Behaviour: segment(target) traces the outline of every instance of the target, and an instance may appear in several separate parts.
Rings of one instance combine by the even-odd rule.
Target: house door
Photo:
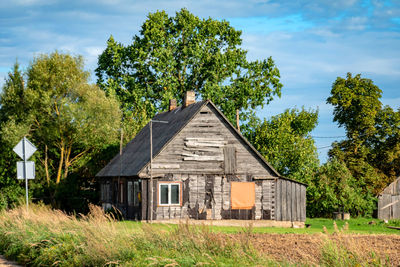
[[[127,184],[128,211],[127,216],[128,219],[139,220],[141,220],[141,208],[142,204],[141,191],[141,180],[129,180]]]

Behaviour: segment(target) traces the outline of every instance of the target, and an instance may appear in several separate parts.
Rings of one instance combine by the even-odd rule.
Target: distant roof
[[[150,160],[150,134],[149,123],[124,147],[121,157],[118,153],[96,176],[101,177],[130,176],[136,176]],[[161,150],[194,116],[208,101],[199,101],[184,108],[181,106],[171,111],[164,112],[156,115],[152,120],[168,121],[168,123],[153,123],[152,129],[153,139],[153,157],[157,155]]]
[[[399,176],[391,183],[381,191],[378,195],[378,196],[380,195],[387,194],[392,195],[396,195],[400,194],[400,176]]]

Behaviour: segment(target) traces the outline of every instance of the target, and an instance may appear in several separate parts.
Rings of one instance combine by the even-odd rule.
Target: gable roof
[[[150,135],[149,122],[124,148],[122,151],[122,155],[118,154],[95,176],[99,177],[133,176],[140,174],[139,173],[150,161]],[[173,110],[157,114],[152,120],[168,121],[168,123],[153,123],[152,127],[153,141],[153,158],[157,155],[168,142],[188,123],[207,101],[200,101],[183,108],[182,106],[178,107]]]
[[[210,104],[215,111],[221,116],[238,137],[246,143],[255,154],[258,159],[279,178],[296,182],[305,185],[306,184],[281,176],[250,143],[230,122],[220,110],[216,107],[212,101],[208,100],[204,100],[190,105],[184,108],[181,106],[173,110],[157,114],[152,120],[168,121],[168,123],[153,123],[152,129],[153,135],[153,160],[163,149],[191,120],[200,111],[203,106]],[[119,154],[114,157],[101,171],[97,173],[96,177],[130,177],[138,175],[150,162],[150,132],[149,123],[123,148],[122,155]]]

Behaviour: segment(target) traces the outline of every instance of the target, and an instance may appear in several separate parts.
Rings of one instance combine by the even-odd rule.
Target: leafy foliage
[[[379,99],[383,92],[369,79],[361,78],[360,74],[353,77],[351,73],[347,73],[347,78],[345,79],[338,77],[332,86],[331,95],[327,100],[327,103],[334,105],[334,121],[338,122],[339,126],[344,126],[347,132],[348,138],[354,139],[359,138],[364,139],[372,134],[375,130],[375,119],[382,105]]]
[[[251,112],[272,100],[274,96],[279,96],[282,85],[279,81],[279,71],[271,58],[260,61],[247,61],[246,56],[247,51],[239,47],[242,43],[241,32],[236,30],[226,21],[219,21],[211,19],[200,19],[185,9],[181,9],[174,17],[170,17],[163,11],[150,13],[141,28],[140,35],[133,36],[133,43],[125,46],[115,41],[112,35],[108,40],[107,47],[99,57],[98,66],[96,72],[98,85],[110,95],[116,95],[124,112],[125,124],[129,124],[137,130],[157,112],[166,110],[170,99],[175,98],[181,102],[186,91],[193,90],[204,99],[211,99],[224,113],[233,122],[237,110],[241,110],[241,120],[247,119]]]
[[[369,196],[377,194],[400,174],[400,110],[396,112],[387,106],[383,107],[380,99],[382,92],[370,79],[361,78],[360,74],[353,77],[349,72],[346,79],[338,77],[332,87],[331,95],[326,101],[334,106],[334,120],[338,122],[340,126],[344,126],[346,130],[347,139],[343,141],[334,143],[332,148],[329,152],[329,156],[344,162],[357,182],[355,186],[361,188],[364,196]]]
[[[368,192],[364,192],[350,171],[343,162],[336,159],[332,159],[320,167],[310,183],[307,189],[308,204],[307,207],[307,215],[311,217],[315,217],[319,216],[330,217],[332,213],[341,210],[341,211],[350,212],[354,216],[362,215],[371,217],[375,204],[373,196]]]
[[[49,55],[40,55],[33,60],[26,72],[26,81],[16,65],[6,82],[0,97],[1,141],[6,151],[10,151],[23,136],[27,136],[38,148],[32,159],[36,161],[37,177],[32,187],[36,196],[53,198],[56,189],[62,180],[67,179],[69,173],[84,167],[90,159],[90,155],[104,149],[110,144],[118,142],[118,132],[121,116],[118,103],[113,97],[106,97],[105,93],[96,86],[88,84],[89,73],[83,70],[83,58],[55,52]],[[0,180],[15,179],[15,160],[11,160],[6,165],[9,170]],[[1,153],[0,158],[8,157],[6,153]]]
[[[297,179],[299,181],[308,182],[313,174],[317,169],[319,165],[318,155],[316,149],[314,141],[310,134],[312,130],[316,127],[318,118],[318,111],[308,111],[303,108],[300,110],[294,108],[286,110],[280,114],[262,122],[259,120],[253,120],[249,123],[249,127],[245,129],[245,134],[248,139],[254,146],[279,173],[285,176]]]

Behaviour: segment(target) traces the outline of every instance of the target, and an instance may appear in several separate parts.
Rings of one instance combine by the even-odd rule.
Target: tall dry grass
[[[371,235],[369,240],[362,240],[356,235],[350,235],[346,234],[349,229],[349,226],[347,222],[340,229],[334,220],[334,233],[332,234],[324,233],[324,237],[321,248],[321,253],[320,264],[326,266],[341,266],[345,267],[354,266],[392,266],[388,255],[379,255],[374,251],[375,247],[371,242],[375,236]]]
[[[53,210],[46,206],[42,205],[31,205],[28,212],[25,207],[20,207],[0,214],[0,250],[4,251],[5,255],[10,257],[24,264],[38,265],[37,266],[50,264],[59,265],[66,265],[70,263],[77,266],[82,263],[88,262],[88,265],[97,266],[101,265],[115,258],[119,253],[124,244],[126,232],[116,229],[114,220],[103,212],[100,207],[90,206],[90,213],[86,216],[81,215],[79,219],[74,216],[70,216],[58,210]]]
[[[70,216],[58,210],[53,210],[46,206],[40,205],[31,205],[28,212],[23,206],[0,214],[0,251],[10,258],[31,266],[177,266],[191,266],[195,265],[228,266],[238,265],[243,266],[263,266],[275,264],[263,257],[252,248],[247,241],[233,243],[223,239],[220,235],[214,234],[206,227],[194,227],[187,224],[183,224],[169,230],[163,230],[153,225],[143,224],[136,229],[128,229],[120,225],[111,217],[105,214],[100,207],[90,205],[90,213],[86,216]]]
[[[348,225],[339,230],[336,225],[334,234],[310,235],[310,251],[306,251],[303,247],[299,247],[299,262],[288,263],[283,255],[276,261],[269,260],[266,255],[267,251],[262,251],[261,247],[266,247],[264,242],[271,242],[271,237],[259,240],[260,236],[253,233],[252,227],[245,228],[240,234],[232,235],[212,233],[209,227],[192,226],[187,223],[168,228],[150,224],[139,224],[133,229],[115,221],[113,217],[104,213],[100,207],[91,206],[89,215],[71,216],[43,205],[31,205],[28,212],[24,206],[0,213],[0,253],[23,264],[31,266],[200,266],[204,265],[217,266],[288,266],[301,264],[306,265],[335,266],[381,266],[390,265],[390,262],[366,249],[368,244],[361,244],[360,240],[351,235],[345,235]],[[311,249],[316,249],[319,253],[311,253]],[[285,240],[292,235],[282,235]],[[281,252],[286,251],[291,248],[282,248]],[[271,243],[276,248],[281,244]]]

